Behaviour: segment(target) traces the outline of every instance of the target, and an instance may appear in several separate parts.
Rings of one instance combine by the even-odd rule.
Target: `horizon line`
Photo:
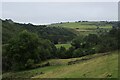
[[[4,21],[6,20],[10,20],[14,22],[14,23],[27,24],[40,25],[47,25],[60,23],[63,22],[61,23],[74,22],[79,22],[79,21],[83,22],[87,21],[88,22],[103,22],[101,21],[106,22],[116,22],[120,20],[80,20],[68,21],[60,21],[56,22],[58,21],[45,23],[40,23],[28,22],[15,21],[15,20],[8,18],[4,19],[0,18],[0,20],[4,20]]]

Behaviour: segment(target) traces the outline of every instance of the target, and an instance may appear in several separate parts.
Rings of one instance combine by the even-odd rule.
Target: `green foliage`
[[[83,51],[81,49],[77,49],[75,50],[74,51],[72,57],[79,57],[83,56]]]
[[[94,54],[97,52],[106,52],[118,49],[120,46],[120,45],[116,43],[119,43],[120,39],[118,36],[120,33],[119,23],[112,28],[113,29],[109,31],[111,32],[104,32],[102,29],[101,34],[91,34],[84,36],[77,36],[69,29],[60,27],[50,27],[43,25],[35,26],[37,25],[27,24],[22,24],[16,23],[9,21],[3,21],[3,33],[2,33],[4,37],[3,38],[3,59],[4,63],[3,64],[4,70],[22,70],[28,68],[33,68],[33,65],[46,60],[53,58],[60,58],[64,59],[69,58],[80,57],[88,55]],[[79,25],[90,25],[97,27],[98,30],[99,28],[99,27],[108,25],[109,23],[100,24],[96,23],[95,23],[84,22]],[[70,43],[71,41],[71,45],[65,45],[63,44]],[[67,25],[66,23],[62,23],[59,25]],[[60,46],[57,49],[54,44],[58,44],[56,46]],[[84,29],[88,31],[88,27]],[[4,32],[8,30],[9,29],[10,29],[8,32]],[[12,29],[10,28],[9,27],[9,26],[13,28]],[[9,33],[12,31],[12,32],[10,35]],[[76,28],[77,30],[80,28]],[[72,25],[73,24],[69,23],[70,24]],[[89,27],[90,30],[90,26]]]
[[[117,47],[117,40],[116,39],[111,37],[105,36],[105,39],[101,41],[101,44],[100,45],[102,46],[103,50],[100,50],[105,52],[107,51],[110,51],[116,49],[117,49],[118,45]]]
[[[20,32],[24,30],[26,30],[30,32],[35,33],[41,38],[48,39],[52,42],[56,44],[59,43],[67,43],[65,42],[70,41],[76,36],[70,29],[55,27],[48,27],[45,25],[35,25],[28,23],[30,24],[24,24],[16,23],[10,20],[11,21],[7,20],[2,20],[2,36],[3,36],[2,40],[3,44],[4,44],[8,43],[9,39],[10,39]]]
[[[120,32],[120,27],[119,29],[120,23],[120,22],[115,22],[111,24],[114,24],[112,30],[111,28],[110,32],[101,32],[101,34],[99,35],[94,34],[90,34],[86,36],[85,37],[80,39],[81,38],[73,40],[72,42],[72,46],[76,47],[76,50],[78,48],[87,49],[87,51],[85,52],[91,53],[91,51],[92,50],[93,52],[92,53],[99,52],[106,52],[118,49],[120,48],[119,42],[120,40],[119,36]],[[91,49],[93,48],[94,46],[94,50]]]
[[[8,63],[12,64],[8,66],[11,67],[11,70],[18,70],[25,69],[27,66],[27,68],[31,68],[32,64],[40,62],[41,60],[45,60],[51,58],[53,50],[53,46],[50,41],[42,39],[39,38],[36,34],[25,31],[22,31],[21,33],[14,38],[11,39],[8,44],[6,48],[5,57],[7,57],[7,60],[11,61]],[[5,65],[4,67],[6,67]]]
[[[7,54],[5,55],[8,56],[8,57],[11,62],[12,66],[11,65],[12,70],[16,68],[17,70],[22,69],[26,68],[25,67],[25,63],[26,64],[28,59],[32,59],[35,60],[36,63],[39,59],[37,50],[39,45],[39,40],[38,36],[32,33],[26,32],[28,31],[24,31],[22,32],[17,36],[9,41],[9,43],[6,49],[7,53],[6,51]],[[21,67],[22,66],[24,67]]]
[[[95,44],[99,43],[100,40],[96,34],[90,34],[84,38],[85,42],[89,43],[91,45],[97,45]]]
[[[98,44],[96,48],[98,49],[95,51],[99,52],[103,52],[115,50],[119,49],[120,47],[119,42],[120,44],[119,40],[120,42],[120,36],[119,38],[120,32],[120,27],[119,29],[120,25],[120,22],[116,22],[113,24],[113,28],[110,30],[111,31],[105,34],[102,34],[100,37],[101,41],[100,39],[100,44]]]
[[[43,35],[43,38],[49,39],[51,42],[54,42],[54,44],[62,43],[66,43],[67,41],[71,41],[76,35],[68,29],[64,28],[56,27],[47,27],[44,29],[43,30],[46,35]]]
[[[13,21],[11,24],[10,22],[5,20],[6,21],[2,20],[2,42],[3,44],[8,43],[8,40],[17,34],[21,31],[22,31],[22,28],[21,27],[14,24]]]
[[[32,59],[28,59],[25,65],[26,68],[31,68],[33,66],[34,62],[34,60]]]
[[[81,48],[83,40],[83,38],[79,37],[78,37],[74,39],[73,40],[71,44],[73,46],[77,49],[77,48]]]
[[[62,47],[58,48],[58,52],[57,53],[59,58],[66,58],[66,51],[65,47],[60,46]]]
[[[73,53],[75,49],[74,45],[73,47],[72,45],[66,52],[67,57],[65,58],[72,58],[73,57]]]
[[[114,23],[113,27],[109,34],[110,36],[115,38],[118,46],[118,49],[120,49],[120,35],[119,37],[120,33],[120,21],[119,21],[115,23]]]

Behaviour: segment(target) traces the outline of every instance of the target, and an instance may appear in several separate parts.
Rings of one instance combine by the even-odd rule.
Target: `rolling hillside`
[[[116,46],[117,41],[110,36],[109,38],[103,36],[102,39],[104,38],[105,39],[100,41],[104,43],[98,43],[98,46],[94,46],[99,48],[98,52],[99,51],[108,52],[106,53],[100,53],[96,54],[94,53],[98,53],[94,51],[93,45],[88,44],[94,42],[94,39],[96,38],[96,42],[97,41],[96,37],[92,37],[95,36],[100,36],[99,34],[106,34],[112,28],[112,24],[105,22],[74,22],[60,23],[48,25],[42,25],[38,26],[30,24],[23,24],[6,21],[3,21],[3,31],[2,36],[3,34],[3,40],[2,40],[4,44],[3,47],[4,58],[3,60],[9,60],[7,64],[9,65],[4,65],[9,67],[11,67],[11,71],[3,72],[3,78],[117,78],[118,74],[118,51],[113,51],[116,50]],[[50,57],[46,57],[53,48],[52,46],[45,46],[50,43],[46,43],[46,45],[41,45],[41,44],[36,47],[31,49],[32,48],[23,49],[23,51],[27,51],[23,53],[25,54],[28,53],[33,55],[34,51],[30,52],[28,51],[35,49],[36,52],[37,50],[38,55],[34,55],[36,56],[35,60],[39,55],[39,62],[35,63],[32,59],[30,60],[31,57],[26,58],[25,63],[24,63],[20,65],[26,68],[22,68],[24,69],[14,71],[14,68],[20,67],[18,66],[14,67],[14,63],[13,63],[11,63],[11,57],[7,58],[5,57],[7,56],[4,52],[8,52],[9,54],[14,55],[13,53],[19,53],[13,51],[17,51],[16,47],[16,43],[14,49],[11,50],[11,48],[9,49],[13,52],[9,52],[10,51],[4,49],[8,40],[23,30],[27,30],[31,33],[36,33],[40,38],[47,39],[53,42],[56,47],[56,48],[54,48],[54,51],[50,53]],[[97,34],[98,35],[91,35],[86,38],[87,43],[81,44],[82,42],[76,39],[75,43],[80,44],[78,45],[71,45],[72,40],[76,38],[80,39],[83,37],[91,33]],[[59,51],[59,49],[55,49],[61,47],[61,46],[65,47],[68,50],[69,47],[73,46],[70,51],[66,51],[62,47]],[[20,42],[25,39],[18,36],[18,42]],[[116,31],[118,30],[115,30],[115,32],[113,28],[113,36],[117,36]],[[19,52],[21,59],[26,56],[20,55],[24,52]],[[29,67],[29,63],[30,65],[29,69],[26,65],[26,63]],[[44,41],[40,40],[41,43],[44,43]],[[12,66],[8,64],[9,62],[13,65]],[[44,50],[44,48],[48,48],[46,47],[50,48]],[[89,42],[89,37],[90,39],[91,42]],[[17,61],[16,64],[17,63],[21,61]],[[115,47],[113,49],[112,45],[113,46]],[[41,54],[45,54],[46,55],[41,55]],[[36,40],[36,44],[38,44],[37,42]],[[16,58],[18,58],[18,56],[15,57]],[[14,58],[14,56],[13,55],[13,60]],[[40,59],[45,58],[42,60]],[[84,46],[87,45],[87,47]],[[72,53],[72,54],[69,53],[73,52]],[[77,34],[78,36],[75,35]],[[20,49],[21,51],[21,46]]]
[[[112,29],[112,24],[111,23],[103,22],[65,22],[63,23],[57,23],[49,25],[47,26],[50,27],[62,27],[71,29],[71,31],[72,31],[77,35],[82,37],[87,35],[90,34],[97,34],[98,35],[102,33],[107,32]],[[66,48],[67,49],[71,46],[70,43],[71,42],[64,44],[57,44],[56,47],[59,48],[62,46]]]
[[[56,26],[70,28],[74,28],[87,29],[94,29],[98,27],[103,28],[108,28],[106,29],[111,28],[110,26],[112,25],[104,22],[68,22],[70,23],[64,22],[66,23],[61,23],[51,24],[52,26]]]
[[[52,27],[48,27],[45,25],[35,25],[28,23],[30,24],[24,24],[13,22],[12,20],[0,20],[1,21],[2,21],[2,37],[3,35],[2,40],[3,44],[4,44],[8,43],[9,39],[10,39],[15,36],[19,33],[23,31],[24,30],[26,30],[30,32],[35,33],[41,38],[47,39],[55,43],[62,42],[64,42],[72,40],[74,36],[75,37],[76,35],[69,29],[64,28]]]
[[[90,55],[83,57],[79,58],[63,59],[54,59],[48,60],[42,63],[41,64],[41,65],[49,62],[50,64],[50,66],[45,66],[47,67],[40,68],[29,70],[17,72],[12,72],[3,74],[3,78],[7,77],[10,78],[8,77],[15,78],[21,78],[19,77],[24,78],[109,78],[107,77],[113,78],[117,78],[118,74],[118,52],[116,51],[112,52],[98,54]],[[72,64],[69,64],[70,63]]]
[[[79,33],[81,35],[86,35],[90,33],[98,34],[97,33],[104,30],[105,31],[107,31],[111,29],[112,28],[112,24],[111,23],[101,22],[65,22],[63,23],[59,23],[48,25],[49,26],[60,27],[69,28],[74,30],[77,31],[77,35]]]

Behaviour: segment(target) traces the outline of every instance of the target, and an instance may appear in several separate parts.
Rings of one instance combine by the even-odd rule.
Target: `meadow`
[[[64,27],[69,28],[73,28],[86,29],[86,30],[89,29],[94,29],[98,27],[99,26],[101,28],[112,28],[111,25],[107,24],[108,25],[98,25],[98,23],[96,22],[68,22],[70,23],[66,22],[65,23],[61,23],[51,24],[50,26]]]
[[[65,49],[69,49],[71,46],[71,44],[69,43],[65,44],[56,44],[55,46],[58,48],[62,47],[60,46],[67,48]]]
[[[66,22],[62,23],[57,23],[49,25],[47,26],[56,27],[60,27],[69,28],[75,30],[76,34],[79,35],[77,34],[82,35],[87,35],[91,33],[94,34],[98,34],[96,33],[100,30],[107,30],[107,31],[111,29],[112,27],[112,25],[110,24],[105,24],[101,22],[100,23],[96,22]],[[100,25],[101,24],[103,25]],[[76,31],[77,31],[77,32],[76,33]]]
[[[14,73],[12,72],[4,74],[3,73],[3,78],[7,77],[10,78],[8,77],[25,78],[31,78],[29,77],[34,78],[109,78],[107,77],[112,78],[117,78],[118,74],[118,51],[115,51],[107,53],[99,54],[90,55],[78,58],[64,59],[53,59],[45,61],[42,63],[39,64],[43,64],[49,62],[50,64],[50,66],[47,66],[42,68],[32,69],[33,70],[19,71]],[[74,64],[68,65],[68,62],[73,61],[84,59],[86,59],[89,58],[89,60],[84,60]]]

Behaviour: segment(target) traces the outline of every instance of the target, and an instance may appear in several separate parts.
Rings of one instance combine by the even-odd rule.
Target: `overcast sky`
[[[3,2],[118,2],[120,0],[0,0]]]
[[[2,5],[2,19],[12,19],[13,21],[26,23],[41,24],[53,23],[57,22],[66,21],[77,21],[81,20],[98,21],[104,20],[105,21],[109,21],[118,20],[118,3],[116,2],[70,2],[54,2],[49,3],[51,2],[3,2]]]

